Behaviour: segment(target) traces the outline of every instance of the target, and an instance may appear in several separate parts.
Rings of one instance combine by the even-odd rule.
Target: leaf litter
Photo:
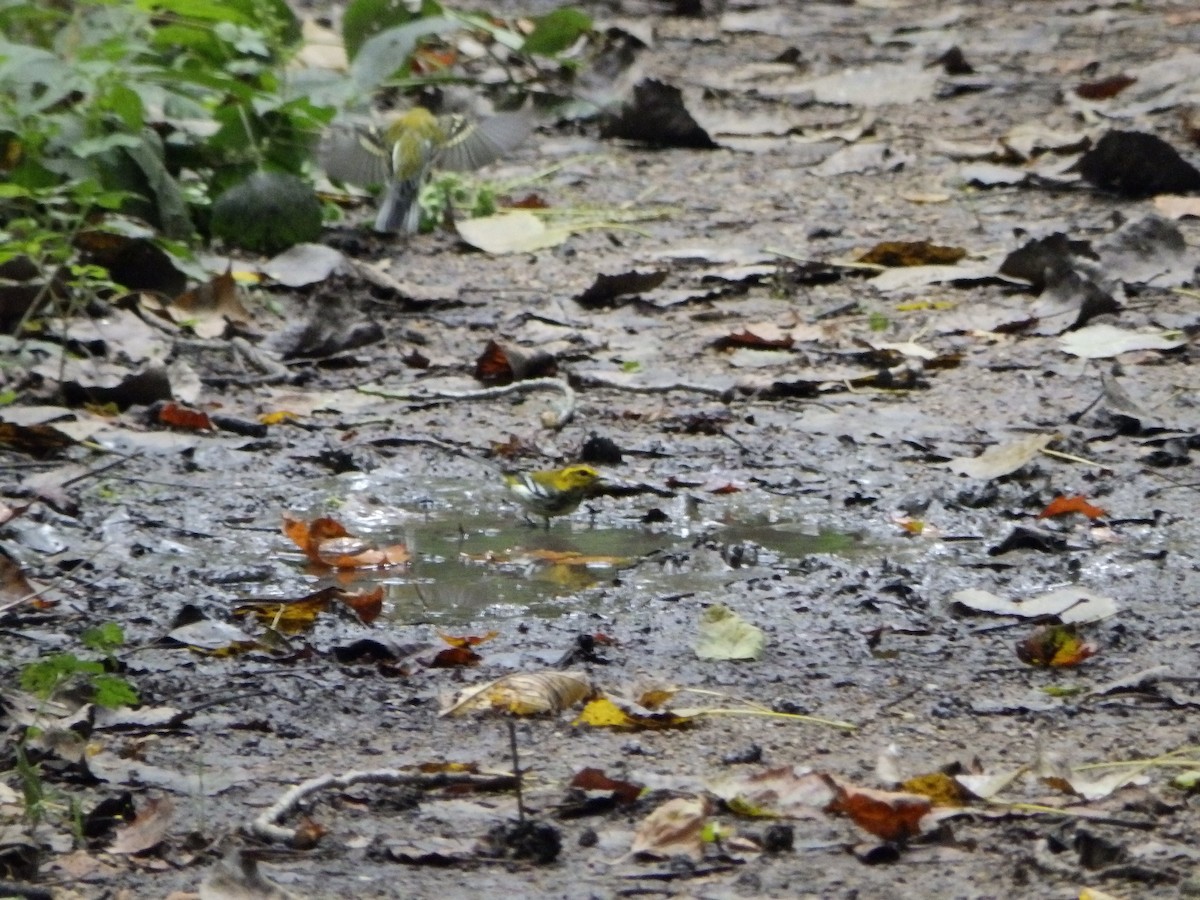
[[[891,169],[889,158],[903,161],[886,179],[849,166],[837,178],[795,177],[812,168],[793,162],[779,146],[762,155],[675,151],[648,153],[620,145],[614,165],[630,165],[627,178],[611,178],[608,162],[583,164],[576,178],[589,199],[616,209],[638,181],[659,181],[667,203],[687,211],[640,234],[611,230],[606,236],[576,228],[569,244],[486,259],[449,248],[438,235],[403,248],[374,247],[429,284],[442,283],[424,293],[412,283],[351,275],[339,290],[380,292],[361,304],[386,325],[388,343],[350,347],[353,352],[327,365],[310,360],[238,375],[194,363],[205,382],[200,407],[222,405],[256,419],[262,387],[252,379],[290,379],[292,389],[314,381],[331,389],[399,373],[406,383],[422,383],[426,370],[405,365],[389,372],[394,350],[417,351],[434,364],[430,375],[469,377],[483,337],[496,334],[519,350],[541,346],[545,321],[568,322],[574,335],[553,353],[566,379],[591,365],[577,430],[543,431],[509,399],[476,405],[456,423],[459,406],[415,400],[402,410],[340,404],[351,392],[330,389],[304,426],[270,424],[267,438],[247,438],[236,451],[205,430],[134,477],[203,479],[240,499],[225,506],[233,533],[190,511],[187,527],[195,532],[162,539],[162,512],[125,526],[138,539],[124,541],[111,553],[124,572],[139,559],[156,585],[172,581],[167,592],[153,595],[165,605],[146,637],[173,632],[174,592],[221,592],[211,614],[226,616],[241,588],[227,591],[218,578],[255,576],[233,570],[249,520],[277,535],[277,516],[284,509],[312,509],[304,521],[318,517],[332,494],[350,509],[346,520],[357,533],[378,534],[381,522],[403,535],[422,514],[445,515],[451,531],[478,509],[502,504],[471,457],[410,452],[395,437],[450,438],[473,453],[516,433],[547,464],[569,460],[592,428],[619,439],[632,479],[674,493],[603,497],[549,536],[582,542],[583,557],[604,556],[586,541],[588,516],[624,529],[670,522],[691,540],[719,542],[720,549],[684,543],[671,554],[650,558],[556,611],[555,626],[533,619],[499,631],[513,643],[507,662],[487,661],[481,675],[501,679],[517,655],[528,672],[539,658],[561,652],[575,613],[604,619],[603,628],[620,632],[617,665],[658,670],[688,684],[751,678],[764,707],[799,717],[830,702],[830,716],[862,721],[877,733],[903,728],[924,757],[945,762],[950,744],[999,745],[1007,756],[1025,740],[1011,729],[1015,715],[1087,749],[1092,758],[1134,757],[1128,750],[1149,742],[1144,758],[1195,766],[1195,754],[1155,755],[1164,745],[1183,741],[1185,691],[1170,693],[1163,679],[1130,679],[1085,704],[1064,694],[1037,711],[976,713],[995,691],[1053,685],[1051,667],[1027,669],[1012,664],[1012,641],[991,642],[966,629],[977,624],[938,607],[938,600],[994,576],[994,590],[1035,600],[977,602],[979,611],[1011,613],[1015,618],[1088,614],[1088,639],[1105,651],[1071,674],[1085,689],[1120,683],[1095,669],[1145,670],[1149,658],[1167,654],[1187,669],[1179,635],[1187,632],[1176,597],[1161,596],[1161,560],[1171,565],[1187,545],[1191,518],[1182,512],[1188,489],[1148,476],[1128,435],[1103,422],[1071,417],[1102,390],[1085,360],[1119,346],[1120,374],[1139,388],[1138,396],[1186,397],[1189,327],[1197,320],[1195,304],[1184,293],[1163,301],[1163,285],[1192,285],[1195,241],[1187,219],[1180,219],[1181,243],[1156,224],[1138,232],[1112,223],[1113,200],[1100,192],[1066,190],[1069,173],[1058,172],[1054,196],[1034,189],[1068,161],[1053,156],[1084,153],[1080,129],[1102,108],[1130,123],[1121,130],[1159,131],[1181,158],[1192,154],[1164,120],[1148,114],[1190,96],[1186,77],[1169,73],[1144,42],[1146,22],[1115,11],[1136,37],[1113,51],[1112,70],[1127,73],[1132,83],[1080,97],[1082,59],[1062,59],[1053,50],[1079,19],[1053,7],[1036,27],[1001,14],[969,53],[978,78],[923,67],[945,49],[947,27],[975,27],[971,12],[917,7],[912,30],[874,23],[868,52],[905,60],[846,62],[823,52],[788,58],[783,43],[816,34],[833,45],[848,40],[841,17],[859,14],[816,7],[802,18],[783,8],[727,13],[714,41],[687,43],[694,64],[675,59],[661,83],[679,84],[681,105],[696,104],[690,69],[704,68],[718,49],[728,53],[754,14],[784,61],[756,63],[765,54],[737,47],[751,61],[762,67],[763,90],[734,97],[767,122],[773,97],[787,98],[788,147],[833,138],[863,147],[830,163],[857,158]],[[297,659],[319,660],[322,684],[295,677],[296,669],[264,674],[268,702],[244,698],[192,733],[165,732],[131,752],[134,760],[203,736],[254,734],[242,752],[259,763],[287,743],[288,752],[270,760],[279,769],[344,770],[360,743],[364,752],[486,757],[488,762],[518,768],[507,745],[488,730],[489,718],[440,719],[431,731],[432,697],[453,685],[457,674],[412,670],[363,691],[382,670],[346,662],[347,670],[297,647]],[[916,859],[926,850],[919,812],[937,804],[907,785],[856,786],[842,780],[874,752],[855,736],[785,737],[769,717],[705,717],[705,747],[760,742],[760,753],[793,773],[819,757],[819,785],[837,797],[839,846],[814,879],[813,891],[830,890],[830,878],[886,893],[887,866],[862,866],[856,859]],[[796,256],[820,262],[817,270],[756,269],[743,279],[745,291],[693,295],[686,305],[624,303],[601,318],[571,304],[600,274],[640,271],[663,247],[712,242],[715,233],[754,249],[783,245]],[[1151,482],[1166,518],[1147,512],[1138,524],[1115,524],[1112,547],[1092,545],[1072,556],[1081,566],[1071,571],[1081,584],[1053,602],[1044,601],[1045,589],[1063,579],[1056,562],[1009,562],[969,554],[980,534],[997,528],[997,520],[1033,518],[1059,493],[1085,496],[1108,509],[1145,508],[1141,493]],[[535,755],[542,792],[539,802],[565,783],[579,756],[573,751],[622,752],[645,781],[710,774],[719,755],[696,752],[696,728],[670,730],[646,740],[532,720],[536,749],[522,748],[521,768]],[[739,517],[764,517],[774,526],[795,518],[860,534],[866,546],[881,540],[895,508],[939,519],[941,536],[929,537],[937,565],[886,545],[880,555],[848,560],[834,552],[793,559],[733,539]],[[688,787],[643,839],[646,846],[676,847],[713,868],[697,870],[706,878],[728,878],[718,868],[741,851],[734,826],[715,802]],[[761,381],[726,382],[718,391],[688,393],[687,386],[713,380],[730,360],[707,349],[697,324],[721,322],[724,334],[741,333],[732,323],[777,323],[798,365]],[[1011,295],[1013,279],[996,277],[1014,226],[1089,239],[1109,279],[1089,267],[1087,252],[1066,255],[1074,282],[1040,273],[1022,284],[1049,295],[1046,305],[1010,312],[1029,298]],[[834,262],[882,241],[930,241],[969,248],[972,262],[909,275],[895,290],[917,295],[923,306],[906,308],[886,295],[899,269],[870,280]],[[758,662],[699,661],[686,652],[700,604],[723,603],[770,634],[770,644]],[[1069,788],[1071,807],[1049,803],[1047,796],[1023,798],[1035,817],[1034,805],[1055,810],[1056,821],[1110,820],[1121,811],[1102,806],[1112,792],[1163,787],[1152,765],[1130,778],[1128,773],[1089,779],[1060,767],[1045,790]],[[1061,433],[1068,455],[1102,460],[1090,468],[1033,465],[1043,448],[961,458],[953,466],[979,477],[949,479],[934,448],[1006,442],[1014,428]],[[173,374],[150,385],[155,390],[104,395],[114,385],[71,367],[72,404],[104,399],[116,404],[112,426],[134,433],[173,426],[139,416],[144,399],[197,400],[180,396],[183,382]],[[996,824],[959,820],[954,827],[972,835],[972,849],[957,849],[962,880],[986,870],[1016,892],[1020,857],[1034,837],[1000,840]],[[925,136],[957,138],[978,146],[1001,144],[993,164],[1017,176],[1025,186],[963,189]],[[138,678],[187,687],[182,671],[201,665],[208,684],[253,674],[263,657],[164,659],[156,647],[124,659]],[[278,546],[251,543],[251,560],[281,584],[280,596],[302,597],[311,578],[337,578],[328,563],[357,554],[338,545],[333,556],[314,541],[302,541],[324,565],[308,573]],[[233,343],[232,333],[277,327],[263,308],[280,303],[294,317],[297,298],[250,289],[252,320],[218,311],[196,336],[212,347]],[[1145,161],[1097,176],[1092,166],[1114,143],[1097,130],[1084,137],[1106,149],[1082,166],[1094,186],[1126,196],[1159,191]],[[994,88],[997,51],[1013,55],[1046,80],[1065,73],[1059,90],[1023,92],[1019,99]],[[90,530],[95,511],[136,503],[148,485],[110,477],[81,498]],[[879,357],[862,357],[862,369],[845,364],[846,349],[903,352],[917,360],[956,355],[968,361],[960,371],[930,366],[879,371]],[[204,781],[174,780],[99,753],[96,770],[133,786],[158,780],[198,796]],[[387,628],[408,633],[433,614],[420,595],[410,605],[388,580],[384,612]],[[250,490],[235,475],[247,459],[279,455],[285,487]],[[668,589],[642,577],[653,568],[695,578],[697,568],[714,565],[727,580],[718,590],[686,582]],[[888,641],[903,649],[894,658],[858,656],[860,628],[890,626]],[[879,134],[851,133],[860,107],[888,99]],[[1083,863],[1069,852],[1067,873],[1047,868],[1044,879],[1054,889],[1077,888]],[[416,869],[435,864],[438,854],[400,853],[415,884],[430,885]],[[1014,782],[1011,772],[956,777],[989,779],[979,792],[995,797]],[[145,612],[147,591],[108,587],[114,601]],[[1139,875],[1108,873],[1134,884],[1153,875],[1179,875],[1185,867],[1175,860]],[[34,638],[47,612],[23,609],[16,624]],[[622,875],[688,876],[628,860]],[[1052,133],[1021,139],[1013,125],[1044,119]],[[369,577],[408,579],[408,562],[382,566]],[[664,484],[738,484],[737,493],[715,493]],[[412,555],[416,581],[424,560],[420,544],[384,544]],[[54,451],[79,461],[95,450],[64,441]],[[380,810],[333,834],[352,842]],[[661,795],[635,809],[642,819],[675,800]],[[266,618],[281,625],[282,601],[259,600]],[[237,821],[241,802],[215,796],[227,821]],[[316,715],[299,716],[289,706],[335,713],[328,732]],[[318,873],[319,884],[353,876],[332,864]],[[967,327],[952,323],[944,304],[966,306]],[[664,423],[720,421],[720,427],[669,430]],[[83,546],[89,532],[75,523],[57,523]],[[119,368],[122,350],[87,343]],[[485,888],[514,890],[507,874],[496,872]],[[65,369],[37,368],[36,378],[53,385]],[[886,92],[861,73],[893,72]],[[177,852],[171,832],[146,852]],[[488,624],[504,621],[503,607],[476,612]],[[885,841],[851,857],[841,848],[867,841]],[[450,514],[438,478],[456,483]],[[1122,614],[1103,618],[1101,588]],[[1105,389],[1106,405],[1128,411],[1130,404]],[[937,205],[905,200],[905,196],[949,196]],[[774,872],[762,869],[765,890],[781,889]],[[1043,840],[1057,839],[1040,820],[1029,826]],[[347,617],[338,627],[360,633],[367,623]],[[1097,307],[1088,281],[1114,301]],[[179,553],[196,563],[191,574],[172,562]],[[495,694],[504,709],[523,708],[509,694]],[[1049,530],[1080,521],[1079,514],[1045,524]],[[1087,331],[1098,326],[1119,327],[1121,336]],[[177,509],[198,506],[192,495],[177,499]],[[879,146],[896,147],[896,158],[879,156]],[[1114,571],[1133,573],[1128,583],[1111,578]],[[676,278],[687,261],[670,259]],[[101,523],[107,534],[118,530],[115,519]],[[175,320],[189,330],[200,316]],[[1085,354],[1059,353],[1059,348],[1084,347]],[[470,851],[440,858],[466,862]],[[1169,61],[1185,73],[1187,56]],[[678,832],[680,844],[656,836]]]

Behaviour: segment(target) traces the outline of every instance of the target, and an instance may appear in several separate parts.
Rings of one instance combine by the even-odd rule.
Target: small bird
[[[504,475],[506,486],[529,512],[544,517],[547,529],[551,517],[566,515],[574,512],[589,493],[602,479],[601,474],[589,465],[577,464],[554,470],[546,470],[514,475]]]
[[[421,210],[418,200],[421,189],[433,169],[464,171],[476,169],[494,161],[517,147],[532,130],[532,118],[525,112],[499,114],[475,122],[460,114],[435,116],[428,108],[417,106],[396,117],[382,132],[372,127],[334,127],[322,139],[320,158],[326,173],[331,179],[364,187],[385,186],[374,227],[376,231],[416,233],[419,229]]]

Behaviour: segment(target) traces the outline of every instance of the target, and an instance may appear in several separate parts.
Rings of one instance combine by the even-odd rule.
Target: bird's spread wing
[[[368,126],[337,126],[327,130],[321,141],[319,152],[320,162],[327,176],[332,180],[367,188],[382,186],[389,181],[391,166],[391,155],[380,132],[376,128]]]
[[[525,112],[498,114],[474,123],[459,115],[447,116],[441,121],[448,138],[436,159],[436,168],[455,171],[467,171],[477,169],[498,159],[510,152],[523,142],[532,130],[534,121],[531,115]]]

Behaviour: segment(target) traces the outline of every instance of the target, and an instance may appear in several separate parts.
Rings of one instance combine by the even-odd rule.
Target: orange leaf
[[[410,561],[411,555],[405,546],[400,544],[380,549],[369,547],[359,539],[352,537],[340,523],[330,517],[323,517],[307,522],[284,515],[283,532],[298,545],[311,562],[323,567],[343,569],[378,568],[404,565]]]
[[[160,423],[177,428],[196,431],[213,430],[213,426],[207,414],[201,411],[190,409],[173,402],[167,402],[159,409],[157,417]]]
[[[376,587],[374,591],[353,593],[344,589],[338,589],[337,597],[346,606],[353,611],[364,624],[370,625],[381,613],[384,590],[381,585]]]
[[[1038,519],[1053,517],[1074,513],[1079,513],[1093,520],[1107,516],[1107,511],[1091,504],[1081,494],[1069,498],[1063,495],[1059,495],[1039,514]]]
[[[840,782],[830,776],[825,776],[826,780],[837,794],[826,808],[826,812],[845,814],[861,828],[886,841],[902,841],[920,834],[920,820],[933,808],[929,798],[918,794],[891,792],[861,788]]]
[[[452,647],[459,648],[477,646],[493,639],[500,633],[495,629],[481,636],[464,636],[460,637],[449,635],[439,632],[438,635],[441,639]]]

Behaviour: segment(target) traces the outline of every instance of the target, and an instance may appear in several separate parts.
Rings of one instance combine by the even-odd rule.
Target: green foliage
[[[421,207],[421,231],[428,231],[437,227],[444,219],[448,210],[460,211],[467,219],[492,215],[497,211],[495,186],[458,172],[442,172],[422,188],[418,201]]]
[[[526,54],[552,57],[570,48],[583,35],[592,30],[593,24],[591,18],[580,10],[570,7],[563,7],[535,19],[535,29],[526,37],[521,49]]]
[[[167,238],[190,239],[203,224],[213,197],[263,169],[299,175],[308,164],[314,137],[333,115],[333,108],[315,105],[306,91],[290,88],[286,65],[300,44],[300,26],[285,0],[142,0],[122,4],[93,0],[39,7],[14,0],[0,0],[0,176],[9,190],[0,199],[0,220],[11,222],[0,238],[0,255],[27,255],[40,262],[67,262],[72,256],[69,240],[48,241],[47,234],[62,230],[63,219],[115,208],[146,221]],[[53,251],[39,254],[17,246],[32,240]],[[22,233],[10,224],[19,217],[26,223]],[[120,197],[115,207],[100,201]]]
[[[62,653],[38,660],[23,667],[20,677],[21,689],[43,698],[48,698],[63,681],[76,675],[101,675],[105,671],[102,662],[87,660],[82,660],[70,653]]]
[[[79,679],[91,688],[93,702],[100,706],[110,708],[140,703],[137,692],[126,679],[109,673],[104,662],[82,659],[71,653],[59,653],[25,665],[20,672],[20,685],[23,690],[45,699],[50,698],[59,686],[72,679]],[[80,638],[86,648],[103,653],[111,660],[113,651],[124,645],[124,632],[116,623],[105,623],[86,630]]]
[[[890,325],[890,321],[887,315],[877,311],[869,314],[868,319],[868,326],[871,331],[881,332],[887,330]]]
[[[81,643],[89,649],[107,654],[111,654],[115,650],[123,646],[125,641],[123,630],[117,623],[109,622],[101,625],[86,629],[81,636]]]
[[[17,774],[21,784],[26,819],[31,828],[36,828],[44,816],[46,808],[46,798],[40,771],[36,765],[30,763],[22,747],[18,744],[14,748]]]
[[[351,60],[355,59],[366,40],[386,30],[405,25],[417,19],[440,17],[443,12],[441,5],[433,0],[424,0],[415,11],[403,0],[354,0],[347,7],[342,19],[343,39],[348,56]]]
[[[310,188],[297,177],[281,173],[259,172],[243,182],[232,187],[216,199],[212,212],[212,234],[246,249],[267,254],[276,253],[294,244],[315,239],[320,233],[322,225],[322,208]]]

